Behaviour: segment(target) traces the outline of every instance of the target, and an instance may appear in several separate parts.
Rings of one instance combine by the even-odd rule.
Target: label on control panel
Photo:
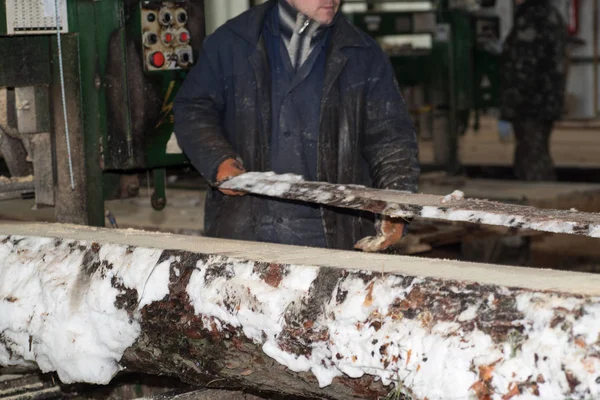
[[[54,17],[55,15],[55,4],[54,0],[41,0],[43,4],[43,14],[45,18],[48,17]]]
[[[40,34],[56,33],[55,4],[55,0],[6,0],[6,11],[7,33],[11,35]],[[58,0],[59,15],[61,26],[61,32],[68,33],[67,3],[66,0]]]

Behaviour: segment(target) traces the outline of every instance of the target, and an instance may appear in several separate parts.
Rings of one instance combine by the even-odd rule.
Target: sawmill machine
[[[117,0],[103,1],[81,0],[0,0],[0,50],[2,57],[0,64],[0,149],[9,168],[18,171],[17,176],[33,172],[32,186],[38,206],[54,206],[58,221],[103,226],[105,219],[104,200],[113,195],[123,176],[149,170],[154,177],[153,207],[160,210],[166,205],[165,186],[166,168],[187,163],[173,135],[172,103],[178,88],[196,59],[205,36],[204,0]]]
[[[500,18],[494,14],[495,1],[455,0],[421,1],[410,0],[398,1],[345,1],[344,11],[355,24],[376,39],[389,55],[399,83],[404,90],[416,89],[419,96],[407,95],[407,100],[422,139],[433,139],[436,165],[455,173],[460,166],[457,156],[458,138],[467,129],[471,115],[475,113],[475,128],[478,128],[478,117],[480,112],[496,107],[498,103],[498,50],[500,39]]]

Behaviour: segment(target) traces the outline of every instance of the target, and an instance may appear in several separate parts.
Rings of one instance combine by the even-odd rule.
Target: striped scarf
[[[297,71],[302,66],[325,33],[327,26],[323,26],[299,12],[285,0],[279,0],[279,7],[280,31],[285,45],[288,51],[293,68]]]

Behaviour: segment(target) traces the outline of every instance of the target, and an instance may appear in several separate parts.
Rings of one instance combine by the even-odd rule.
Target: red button
[[[187,42],[189,39],[189,35],[187,33],[183,32],[184,33],[181,33],[180,37],[180,41],[183,42]]]
[[[165,63],[165,59],[164,55],[160,52],[154,52],[151,56],[151,63],[154,67],[159,68],[161,68]]]
[[[172,34],[168,33],[165,36],[165,42],[167,43],[171,43],[173,41],[173,37]]]

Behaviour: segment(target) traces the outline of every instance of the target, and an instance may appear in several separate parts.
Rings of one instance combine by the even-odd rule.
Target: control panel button
[[[188,17],[186,12],[184,11],[186,10],[182,10],[177,12],[177,19],[178,23],[183,24],[185,24],[187,21]]]
[[[189,41],[190,37],[189,33],[187,32],[181,32],[179,36],[179,41],[182,43],[187,43]]]
[[[165,62],[165,57],[162,52],[155,52],[151,54],[150,61],[151,65],[156,68],[161,68],[164,66]]]
[[[145,44],[149,46],[155,45],[158,41],[158,37],[155,33],[151,32],[147,32],[145,36]]]
[[[192,57],[192,53],[191,48],[183,48],[185,49],[180,49],[177,53],[177,64],[182,68],[187,68],[193,60]]]
[[[162,9],[160,13],[160,23],[166,26],[170,25],[173,21],[173,16],[170,10],[166,9]]]

